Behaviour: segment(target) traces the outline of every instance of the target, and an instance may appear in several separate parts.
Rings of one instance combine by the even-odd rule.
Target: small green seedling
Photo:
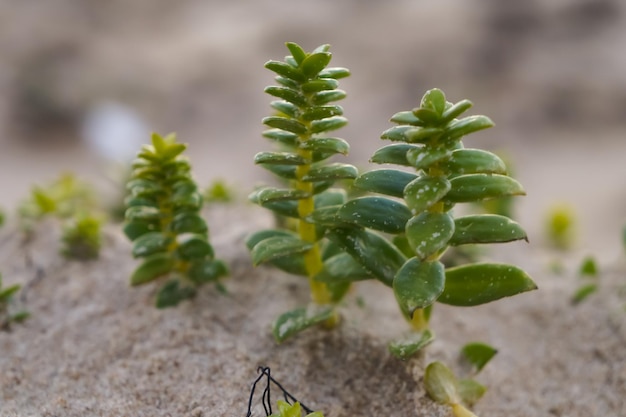
[[[203,198],[190,174],[191,167],[187,158],[182,155],[187,146],[177,142],[174,134],[164,138],[153,133],[151,145],[145,145],[133,163],[133,174],[127,186],[130,193],[126,200],[127,209],[125,215],[126,221],[124,232],[133,243],[132,256],[144,259],[131,276],[131,286],[142,285],[166,276],[170,278],[162,287],[157,296],[156,307],[161,308],[173,306],[184,300],[195,296],[197,286],[211,282],[217,283],[219,278],[227,275],[227,266],[221,261],[214,259],[214,251],[208,240],[208,227],[200,214]]]
[[[297,402],[293,404],[290,404],[282,400],[278,400],[277,404],[278,412],[270,415],[270,417],[302,417],[302,412],[301,408],[300,403]],[[305,415],[307,417],[324,417],[321,412],[313,412]]]
[[[2,227],[4,225],[6,217],[4,210],[0,208],[0,227]]]
[[[461,351],[461,357],[474,368],[475,373],[480,372],[489,361],[497,354],[497,350],[491,346],[484,343],[474,342],[465,345]]]
[[[27,319],[30,315],[27,311],[21,311],[16,313],[10,312],[11,303],[14,295],[20,290],[21,286],[16,284],[8,287],[9,288],[4,288],[2,284],[2,276],[0,273],[0,330],[8,331],[13,323],[20,323]]]
[[[573,247],[575,240],[576,215],[572,207],[564,204],[560,204],[552,207],[548,213],[546,225],[546,236],[550,245],[555,248],[561,250],[567,250]]]
[[[254,265],[269,263],[289,273],[307,277],[311,292],[312,305],[285,313],[273,325],[273,334],[279,342],[308,327],[321,323],[332,327],[337,320],[335,306],[349,288],[350,282],[324,283],[317,278],[328,268],[328,263],[344,256],[338,248],[323,240],[324,226],[311,217],[314,211],[344,203],[347,195],[343,190],[330,188],[337,180],[354,179],[357,175],[356,167],[339,163],[326,163],[327,159],[337,154],[346,155],[349,149],[347,141],[327,134],[345,125],[347,121],[340,106],[333,103],[344,98],[347,94],[338,88],[338,80],[350,75],[346,68],[326,68],[332,58],[328,45],[323,45],[308,53],[295,43],[287,43],[290,54],[284,61],[269,61],[264,66],[278,75],[275,79],[279,85],[267,87],[264,92],[279,99],[271,103],[276,115],[264,118],[263,123],[270,128],[262,135],[279,145],[281,151],[261,152],[255,156],[254,161],[288,183],[288,188],[263,187],[251,194],[250,200],[276,213],[296,220],[296,231],[277,229],[260,231],[250,236],[247,242]]]
[[[427,366],[424,377],[424,383],[426,391],[431,398],[438,403],[450,406],[455,417],[476,417],[476,415],[467,408],[480,399],[486,391],[486,388],[472,379],[464,379],[458,380],[454,374],[450,369],[440,362],[433,362]]]
[[[489,263],[472,263],[446,269],[441,260],[447,248],[470,244],[501,243],[527,239],[526,234],[519,224],[502,215],[490,214],[470,215],[454,218],[452,210],[457,203],[466,203],[526,194],[521,185],[508,175],[503,161],[494,154],[483,150],[465,148],[460,140],[467,135],[493,126],[492,120],[484,116],[458,117],[473,105],[467,99],[454,104],[447,101],[442,91],[433,88],[423,96],[420,107],[395,114],[391,120],[399,125],[384,132],[381,138],[395,142],[376,151],[371,160],[379,164],[394,164],[415,169],[415,173],[394,169],[380,169],[364,173],[354,181],[354,186],[387,197],[371,196],[354,199],[341,206],[315,213],[313,217],[326,219],[331,225],[327,235],[333,242],[351,255],[366,272],[392,288],[402,312],[418,334],[392,344],[392,353],[404,358],[425,346],[433,337],[432,332],[426,332],[432,306],[435,301],[456,306],[474,306],[535,289],[536,285],[524,271],[514,265]],[[333,279],[349,280],[344,271],[355,267],[345,260],[342,271]],[[393,236],[391,241],[377,231]]]
[[[596,262],[594,258],[588,255],[583,261],[579,269],[579,276],[586,282],[577,289],[571,300],[572,304],[578,304],[585,300],[589,296],[598,290],[598,270]]]
[[[234,193],[232,189],[224,182],[220,180],[216,180],[210,184],[208,188],[204,191],[204,198],[207,203],[212,203],[217,202],[226,203],[234,201]]]
[[[98,257],[101,246],[101,233],[102,219],[93,215],[86,214],[77,216],[64,225],[62,239],[63,246],[61,250],[62,254],[68,258],[81,260],[94,259]]]

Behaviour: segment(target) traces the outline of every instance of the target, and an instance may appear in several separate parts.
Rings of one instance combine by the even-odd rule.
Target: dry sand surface
[[[447,416],[449,411],[431,402],[411,374],[421,375],[422,362],[409,364],[390,356],[385,343],[407,329],[390,291],[373,281],[358,285],[342,307],[343,323],[336,331],[313,329],[284,344],[276,345],[269,334],[269,323],[280,313],[307,301],[306,283],[268,268],[252,268],[242,240],[248,232],[271,222],[255,209],[216,206],[208,216],[217,253],[232,266],[232,277],[226,282],[228,296],[206,287],[195,300],[164,311],[153,308],[153,288],[128,289],[128,277],[134,263],[128,255],[129,245],[116,226],[107,228],[106,247],[99,261],[71,264],[56,255],[58,228],[53,222],[41,224],[31,241],[24,244],[12,228],[3,230],[1,251],[4,274],[24,285],[23,301],[33,317],[9,333],[0,333],[0,416],[244,416],[250,388],[258,366],[271,366],[274,377],[310,407],[323,411],[327,417],[354,416]],[[433,324],[439,339],[428,348],[425,359],[457,363],[459,346],[470,341],[485,341],[501,351],[478,377],[490,390],[475,409],[479,416],[626,416],[626,289],[624,285],[624,261],[602,267],[600,291],[575,307],[569,301],[579,282],[572,272],[559,276],[549,274],[540,249],[518,244],[492,254],[502,260],[521,263],[537,281],[541,290],[472,309],[437,307]],[[265,415],[258,406],[254,415]]]

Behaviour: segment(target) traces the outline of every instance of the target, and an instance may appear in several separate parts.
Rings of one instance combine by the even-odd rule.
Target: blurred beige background
[[[242,197],[258,182],[269,180],[264,171],[251,163],[254,153],[272,146],[261,137],[261,119],[271,112],[263,88],[273,82],[272,74],[262,67],[267,59],[281,59],[286,54],[285,41],[298,42],[309,51],[321,43],[331,43],[334,56],[331,65],[349,67],[353,75],[340,83],[349,96],[342,104],[351,124],[338,133],[352,144],[350,159],[364,170],[375,168],[364,161],[383,143],[378,138],[393,113],[415,107],[425,89],[442,87],[452,102],[469,97],[475,104],[474,112],[489,115],[498,125],[465,141],[466,146],[484,147],[510,156],[517,177],[525,186],[529,195],[518,202],[518,218],[530,232],[531,242],[540,242],[545,211],[557,201],[573,204],[580,218],[579,249],[602,258],[614,257],[620,252],[620,230],[626,221],[626,4],[619,0],[565,0],[509,2],[495,0],[295,1],[145,0],[123,1],[71,0],[0,0],[0,206],[11,211],[35,183],[46,184],[63,171],[73,171],[106,193],[112,190],[105,173],[112,157],[124,159],[150,131],[178,132],[181,141],[190,143],[189,152],[200,184],[222,177],[239,188]],[[89,145],[89,140],[100,140],[100,147]]]

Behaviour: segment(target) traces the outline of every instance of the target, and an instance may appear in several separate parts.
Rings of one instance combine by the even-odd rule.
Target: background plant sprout
[[[354,181],[354,187],[387,196],[368,196],[352,200],[337,208],[313,214],[315,218],[329,223],[328,237],[347,252],[371,275],[392,288],[401,310],[415,331],[406,339],[398,340],[391,345],[392,353],[405,359],[430,342],[434,336],[427,326],[432,306],[435,301],[456,306],[474,306],[535,289],[535,284],[524,271],[512,265],[491,263],[473,263],[446,269],[440,259],[448,247],[470,244],[498,243],[527,239],[525,232],[517,223],[502,215],[482,214],[453,218],[452,210],[456,203],[466,203],[525,194],[521,185],[507,175],[505,164],[495,154],[482,150],[464,148],[461,139],[468,134],[494,126],[486,116],[458,117],[473,105],[470,101],[448,102],[441,90],[431,89],[423,97],[419,108],[395,114],[391,120],[398,125],[382,133],[382,138],[395,142],[376,151],[371,160],[380,164],[394,164],[415,169],[415,173],[394,169],[381,169],[364,173]],[[394,236],[391,241],[373,230]],[[336,275],[334,279],[351,279]]]
[[[277,213],[297,220],[296,232],[278,229],[261,231],[252,235],[247,241],[254,264],[269,263],[289,273],[308,277],[312,303],[308,308],[301,308],[282,315],[274,324],[274,336],[280,341],[312,325],[323,322],[331,327],[337,319],[333,306],[343,297],[349,286],[349,282],[329,283],[319,281],[315,278],[325,270],[325,262],[337,254],[337,248],[321,240],[325,228],[310,217],[314,210],[344,203],[346,198],[344,190],[330,188],[335,181],[356,178],[357,170],[351,165],[325,162],[335,154],[347,155],[349,148],[348,142],[340,138],[328,136],[328,132],[338,129],[347,123],[342,107],[333,103],[344,98],[347,94],[338,88],[338,80],[350,75],[346,68],[326,68],[332,58],[328,45],[323,45],[308,53],[295,43],[286,43],[290,53],[283,61],[269,61],[264,66],[277,74],[276,80],[279,85],[267,87],[265,92],[279,99],[270,103],[277,114],[263,119],[263,123],[270,128],[262,134],[279,145],[281,151],[261,152],[254,157],[255,162],[289,183],[289,188],[264,187],[257,190],[249,196],[252,201]]]
[[[2,280],[2,276],[0,273],[0,330],[9,331],[13,323],[20,323],[27,319],[31,315],[25,311],[14,312],[10,311],[13,298],[16,293],[20,290],[21,286],[17,284],[7,287],[3,287]]]
[[[208,227],[199,213],[203,203],[203,198],[190,174],[191,167],[187,158],[182,155],[187,146],[177,142],[174,134],[164,138],[156,134],[152,134],[152,145],[144,145],[133,164],[132,176],[127,186],[130,193],[126,201],[126,223],[124,231],[128,238],[133,241],[132,256],[144,259],[131,276],[131,286],[142,285],[162,277],[170,277],[158,293],[156,303],[159,308],[174,306],[183,300],[194,297],[197,286],[210,282],[217,282],[219,278],[227,274],[227,266],[221,261],[214,259],[214,251],[208,240]]]

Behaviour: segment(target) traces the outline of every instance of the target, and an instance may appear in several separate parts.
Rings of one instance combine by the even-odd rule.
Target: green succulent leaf
[[[438,403],[450,405],[456,404],[460,402],[460,398],[458,394],[458,382],[455,376],[450,369],[440,362],[434,362],[429,364],[426,368],[424,376],[424,386],[429,396]]]
[[[392,122],[403,125],[421,126],[425,125],[423,121],[415,115],[413,111],[402,111],[394,114],[390,120]]]
[[[157,308],[165,308],[177,306],[180,302],[194,297],[196,293],[195,289],[190,287],[181,287],[179,280],[175,279],[167,282],[160,290],[157,295],[156,304]]]
[[[292,42],[287,42],[286,45],[290,52],[291,52],[292,56],[298,65],[301,65],[302,63],[305,59],[307,55],[305,51],[297,44]]]
[[[388,233],[397,234],[404,231],[406,223],[411,217],[411,213],[405,205],[396,201],[382,197],[362,197],[350,201],[346,203],[337,211],[336,215],[338,220],[360,226]]]
[[[444,131],[442,128],[428,127],[410,127],[410,129],[407,129],[404,134],[404,141],[411,143],[426,143],[441,136]]]
[[[283,100],[272,101],[270,104],[272,108],[283,114],[293,118],[298,118],[300,110],[294,104],[287,102]]]
[[[389,351],[396,357],[402,360],[407,360],[415,354],[420,351],[434,341],[435,337],[433,332],[428,329],[421,332],[412,332],[407,336],[403,338],[395,340],[389,344]]]
[[[297,82],[302,82],[306,80],[306,78],[302,72],[298,69],[286,63],[280,61],[276,61],[270,60],[265,64],[265,68],[269,69],[279,75]]]
[[[445,199],[453,203],[481,201],[485,199],[496,198],[519,195],[525,195],[525,191],[519,182],[510,177],[501,175],[475,174],[468,174],[459,176],[451,179],[450,182],[451,187],[448,193],[446,194]]]
[[[445,109],[446,105],[446,101],[445,94],[440,89],[434,88],[435,89],[428,90],[423,96],[419,107],[426,109],[431,110],[438,115],[442,115]]]
[[[264,91],[268,94],[278,98],[280,98],[297,106],[302,107],[307,105],[307,100],[305,96],[292,88],[274,86],[266,87]]]
[[[449,213],[439,213],[423,212],[409,220],[406,224],[406,235],[410,245],[418,259],[424,260],[430,256],[439,252],[446,248],[455,231],[455,223]]]
[[[262,205],[269,202],[291,200],[297,200],[306,198],[310,197],[310,193],[306,192],[302,190],[286,189],[264,188],[256,192],[256,201]]]
[[[358,177],[353,183],[353,186],[364,191],[374,192],[400,198],[404,196],[404,189],[409,183],[417,178],[417,175],[408,172],[391,169],[380,169],[367,172]]]
[[[337,89],[338,90],[331,90],[321,91],[315,94],[311,98],[311,104],[316,105],[323,105],[344,99],[347,95],[345,91]]]
[[[0,290],[0,302],[4,303],[5,302],[9,301],[14,294],[15,294],[20,290],[21,286],[18,284],[16,284]]]
[[[408,206],[414,213],[418,213],[431,207],[438,202],[448,194],[451,188],[451,182],[443,176],[431,177],[433,176],[421,176],[409,183],[404,190],[404,198]]]
[[[195,261],[191,264],[187,274],[192,282],[198,284],[202,284],[216,281],[220,278],[229,274],[228,266],[222,260],[210,260],[204,259],[202,260]]]
[[[161,232],[148,232],[137,238],[133,243],[132,253],[134,257],[144,257],[156,253],[166,251],[168,246],[172,241],[172,239]]]
[[[488,117],[480,115],[469,116],[459,120],[451,121],[445,130],[445,134],[448,139],[457,139],[474,132],[489,128],[494,126],[494,123]]]
[[[329,63],[331,59],[332,54],[328,52],[317,52],[309,55],[304,59],[301,65],[302,70],[305,75],[310,78],[317,76],[319,72],[323,70]]]
[[[472,379],[462,379],[458,381],[457,392],[463,403],[467,404],[468,406],[472,406],[482,398],[488,389],[483,385],[476,381]]]
[[[305,111],[301,116],[303,120],[308,121],[318,121],[335,116],[339,116],[343,114],[343,110],[341,106],[335,105],[331,105],[327,106],[321,106],[313,107]]]
[[[402,312],[409,320],[413,318],[415,311],[429,306],[434,303],[444,290],[446,278],[443,264],[438,261],[421,261],[416,258],[411,258],[405,263],[397,273],[393,281],[393,288],[396,299]]]
[[[585,300],[589,296],[594,293],[598,291],[598,286],[595,282],[581,286],[574,294],[571,300],[572,304],[578,304]]]
[[[254,160],[254,164],[267,164],[290,165],[305,165],[308,161],[304,158],[296,154],[291,153],[287,152],[260,152],[255,155]]]
[[[318,74],[320,78],[326,78],[339,79],[347,77],[350,75],[350,71],[346,68],[338,67],[335,67],[331,68],[326,68],[323,70]]]
[[[263,123],[268,126],[274,128],[280,129],[297,134],[303,134],[307,132],[307,127],[303,124],[295,120],[284,117],[278,116],[271,116],[263,119]]]
[[[184,233],[177,236],[176,240],[177,242],[177,247],[176,251],[179,257],[184,260],[193,260],[208,257],[212,258],[214,255],[213,249],[204,235],[189,233]]]
[[[488,303],[506,297],[537,289],[536,285],[524,271],[514,265],[490,263],[477,263],[446,269],[445,288],[438,301],[442,303],[457,306],[473,306]]]
[[[158,221],[133,221],[125,224],[123,231],[126,236],[132,241],[145,234],[156,231],[158,228]]]
[[[518,223],[504,216],[487,214],[481,215],[471,215],[460,217],[455,220],[454,234],[450,240],[449,245],[456,246],[465,244],[486,243],[501,243],[519,240],[527,240],[527,234]]]
[[[316,79],[302,84],[301,88],[304,93],[314,93],[318,92],[323,91],[333,90],[337,88],[339,84],[335,79]]]
[[[208,228],[205,221],[197,214],[189,212],[183,212],[174,216],[174,217],[170,225],[171,230],[177,234],[184,233],[190,233],[203,234],[207,232]]]
[[[127,209],[125,213],[125,217],[128,222],[141,221],[151,221],[160,219],[162,215],[159,209],[154,207],[142,206],[134,206]]]
[[[381,135],[381,139],[395,141],[403,142],[407,142],[406,136],[406,132],[410,130],[415,129],[413,126],[402,125],[398,126],[394,126],[384,131]]]
[[[407,161],[415,168],[419,170],[427,168],[441,161],[448,159],[452,155],[452,150],[444,147],[435,147],[426,146],[422,147],[416,147],[407,151],[406,157]]]
[[[473,105],[471,101],[464,99],[452,105],[445,110],[442,115],[441,123],[446,124],[448,123],[466,111],[470,109]]]
[[[270,129],[263,132],[263,137],[273,140],[287,146],[293,147],[297,146],[298,142],[298,135],[291,132],[289,132],[279,129]]]
[[[417,108],[412,111],[415,116],[426,124],[437,124],[440,119],[440,115],[436,111],[426,108]]]
[[[505,163],[496,155],[487,151],[476,149],[457,149],[452,152],[449,160],[444,163],[445,168],[456,175],[484,173],[482,174],[497,174],[506,175],[507,171]]]
[[[312,138],[304,142],[300,146],[300,148],[306,150],[321,152],[336,154],[340,154],[347,155],[349,150],[349,144],[345,140],[338,138],[329,138]]]
[[[371,279],[372,275],[348,253],[343,252],[324,260],[324,270],[314,278],[315,280],[326,283],[349,282]]]
[[[407,159],[407,152],[412,149],[418,148],[421,145],[414,145],[402,143],[384,146],[376,151],[370,160],[370,162],[380,164],[394,164],[404,166],[411,166],[411,163]]]
[[[313,182],[330,180],[349,179],[355,179],[358,175],[357,169],[351,165],[339,163],[335,163],[313,168],[301,178],[301,181],[308,182]]]
[[[345,117],[339,116],[335,116],[327,118],[320,120],[316,120],[311,123],[310,132],[314,134],[336,130],[346,125],[348,121]]]
[[[141,265],[134,271],[131,277],[131,285],[134,286],[141,285],[152,281],[168,273],[173,270],[175,262],[173,258],[168,253],[155,253],[145,258]]]
[[[496,355],[498,351],[491,346],[483,343],[476,342],[467,344],[462,348],[461,353],[464,358],[475,368],[476,372],[480,372],[487,363]]]
[[[261,263],[271,261],[279,258],[296,254],[300,254],[310,250],[313,246],[311,243],[305,242],[293,236],[274,236],[258,242],[251,250],[252,260],[255,266]]]
[[[332,306],[327,306],[311,305],[307,308],[301,308],[282,314],[273,324],[273,335],[278,342],[282,342],[295,334],[300,332],[308,328],[326,321],[332,318],[335,314]]]
[[[387,286],[392,286],[393,280],[396,272],[404,263],[406,259],[402,253],[385,239],[376,233],[361,229],[336,228],[328,231],[327,235],[331,241],[341,247],[363,266],[366,270]]]

